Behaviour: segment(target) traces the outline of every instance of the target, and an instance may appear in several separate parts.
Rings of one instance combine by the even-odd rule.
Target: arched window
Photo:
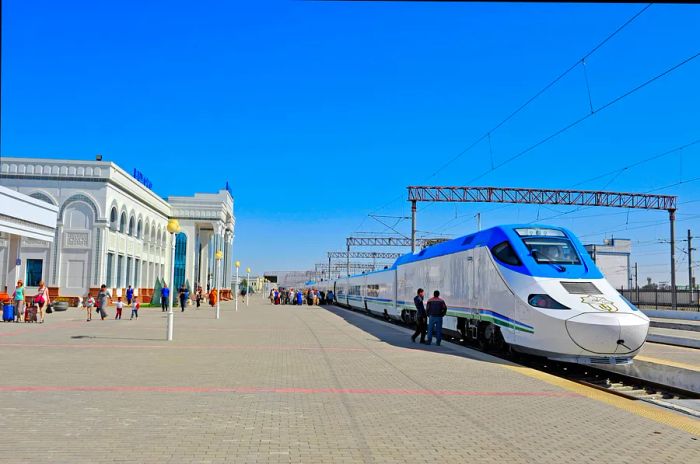
[[[138,222],[136,235],[138,239],[142,239],[143,238],[142,234],[143,232],[143,228],[142,230],[143,223],[141,219],[139,219]]]
[[[128,232],[126,233],[130,236],[133,236],[134,234],[134,217],[132,216],[129,221]]]
[[[185,281],[186,260],[187,238],[186,234],[181,232],[176,235],[175,257],[174,266],[174,286],[172,287],[172,291],[176,291]]]
[[[127,220],[126,213],[124,212],[122,212],[120,221],[119,232],[124,233],[126,232]]]
[[[110,215],[110,228],[114,231],[116,231],[118,227],[117,219],[118,215],[116,207],[112,207]]]

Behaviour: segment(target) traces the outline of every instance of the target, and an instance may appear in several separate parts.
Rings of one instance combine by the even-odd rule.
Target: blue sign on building
[[[139,171],[135,168],[133,170],[133,177],[149,189],[152,189],[152,182],[145,176]]]

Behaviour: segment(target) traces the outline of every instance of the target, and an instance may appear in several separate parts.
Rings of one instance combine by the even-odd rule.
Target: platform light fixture
[[[224,255],[220,249],[215,252],[216,266],[216,277],[217,285],[215,291],[217,296],[216,313],[216,320],[220,319],[220,311],[221,289],[220,290],[221,284],[220,279],[221,281],[220,273],[221,261]]]
[[[235,310],[237,313],[238,309],[238,303],[239,281],[239,269],[241,264],[239,260],[235,261],[236,273],[236,283],[234,292],[235,306]]]
[[[166,337],[167,341],[172,341],[173,337],[173,326],[174,322],[173,305],[173,291],[175,259],[176,235],[181,229],[178,220],[174,219],[169,219],[166,230],[171,234],[171,256],[170,283],[171,287],[169,291],[167,321],[167,328]]]

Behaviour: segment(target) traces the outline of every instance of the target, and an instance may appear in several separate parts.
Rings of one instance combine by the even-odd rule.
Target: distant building
[[[632,287],[631,276],[630,259],[632,243],[630,239],[610,238],[612,239],[605,239],[602,244],[589,244],[584,246],[598,267],[605,276],[608,281],[617,289],[627,289]]]
[[[31,197],[31,201],[50,205],[58,212],[51,227],[52,241],[42,237],[24,237],[17,252],[7,241],[0,241],[0,256],[21,259],[22,269],[16,272],[10,265],[0,271],[13,277],[2,282],[9,287],[16,274],[27,277],[40,276],[50,288],[61,296],[78,297],[105,284],[118,295],[129,285],[136,288],[139,295],[150,296],[157,278],[171,286],[200,283],[203,287],[216,285],[217,270],[214,255],[216,249],[224,253],[219,272],[224,282],[230,282],[232,267],[232,250],[235,220],[233,213],[234,202],[229,190],[221,188],[217,193],[197,193],[192,196],[163,198],[151,190],[149,181],[138,171],[128,172],[112,162],[3,157],[0,167],[0,181],[4,187]],[[175,238],[175,281],[170,283],[171,255],[171,238],[166,229],[169,219],[178,219],[182,230]],[[28,282],[28,288],[37,279],[32,277]]]
[[[315,271],[268,271],[264,273],[263,277],[275,287],[292,287],[302,285],[305,281],[313,280],[316,276]]]

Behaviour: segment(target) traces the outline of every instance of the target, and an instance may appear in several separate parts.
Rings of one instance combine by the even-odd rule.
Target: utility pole
[[[417,201],[412,199],[411,204],[411,218],[412,222],[411,229],[411,252],[415,254],[416,242],[416,207]]]
[[[677,310],[677,297],[676,280],[675,257],[675,209],[669,209],[670,229],[670,235],[671,267],[671,288],[672,310]]]
[[[635,262],[634,271],[635,286],[636,294],[636,300],[637,306],[639,303],[639,294],[638,275],[638,264],[639,263]]]
[[[689,291],[689,301],[691,305],[693,302],[693,282],[692,259],[692,252],[694,249],[692,246],[692,238],[691,231],[690,228],[687,232],[688,252],[688,273],[689,285],[688,283]]]

